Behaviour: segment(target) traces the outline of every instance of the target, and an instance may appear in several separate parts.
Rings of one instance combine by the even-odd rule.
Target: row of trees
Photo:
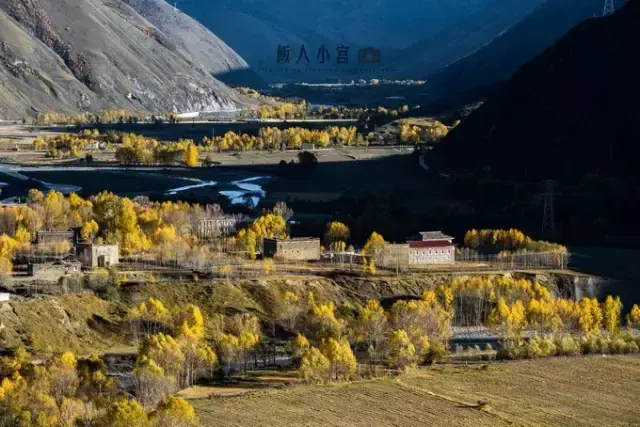
[[[47,157],[56,158],[82,157],[86,151],[93,151],[97,149],[97,137],[99,136],[97,131],[87,131],[77,134],[66,134],[51,136],[39,137],[34,139],[33,144],[34,151],[39,151],[46,150]]]
[[[417,144],[423,142],[437,142],[446,137],[450,129],[446,125],[436,120],[428,125],[420,126],[413,125],[407,121],[402,121],[400,124],[400,132],[399,139],[402,144]]]
[[[93,125],[106,124],[129,123],[134,123],[141,122],[146,120],[146,115],[139,112],[138,113],[122,110],[105,110],[98,113],[83,113],[72,115],[67,115],[59,113],[50,112],[44,113],[38,113],[35,119],[35,124],[40,125]]]
[[[71,157],[78,158],[84,156],[86,152],[93,152],[105,147],[109,147],[114,143],[117,147],[115,153],[116,158],[121,164],[130,165],[184,165],[188,167],[196,167],[199,163],[199,151],[197,146],[192,140],[182,139],[175,143],[169,142],[161,143],[156,140],[139,135],[123,133],[109,133],[105,135],[100,135],[98,130],[85,130],[76,134],[66,134],[34,138],[33,146],[36,151],[46,150],[46,156],[53,158],[67,158]]]
[[[115,157],[121,164],[130,165],[184,165],[188,167],[196,167],[199,163],[199,150],[192,140],[181,139],[176,143],[165,142],[160,144],[157,140],[131,134],[125,136],[122,143],[116,150]]]
[[[260,128],[258,135],[238,134],[229,130],[225,135],[212,138],[204,137],[203,142],[204,149],[219,152],[230,150],[244,151],[261,150],[299,149],[305,144],[313,144],[317,147],[323,148],[332,145],[363,146],[368,145],[368,140],[358,133],[356,127],[340,127],[335,126],[320,130],[313,130],[300,127],[293,127],[285,129],[280,129],[276,127],[266,127]]]
[[[512,359],[521,358],[549,357],[556,355],[603,354],[636,353],[640,351],[640,340],[637,334],[631,331],[640,327],[640,309],[637,305],[633,306],[626,318],[627,330],[622,330],[622,305],[619,298],[609,296],[601,303],[591,298],[584,298],[577,302],[563,299],[553,300],[531,300],[526,306],[519,300],[511,304],[506,303],[504,299],[499,299],[487,322],[501,332],[505,343],[504,356]],[[532,337],[525,339],[525,331],[536,331]]]
[[[567,253],[567,248],[559,244],[542,241],[536,241],[531,238],[520,231],[515,229],[504,230],[498,229],[483,229],[479,230],[473,229],[466,232],[464,239],[464,245],[481,253],[498,253],[502,251],[517,252],[525,251],[534,252],[556,252]]]

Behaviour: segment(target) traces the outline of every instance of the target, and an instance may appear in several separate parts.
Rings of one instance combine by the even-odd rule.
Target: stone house
[[[265,258],[272,258],[280,260],[295,261],[311,261],[320,259],[320,238],[293,238],[289,239],[267,238],[263,239],[263,245],[262,256]]]
[[[76,247],[76,251],[78,258],[84,267],[91,268],[101,267],[105,268],[119,263],[119,245],[117,244],[80,243]]]

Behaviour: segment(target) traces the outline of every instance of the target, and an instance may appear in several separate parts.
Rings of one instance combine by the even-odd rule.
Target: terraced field
[[[289,389],[251,394],[239,397],[193,400],[202,426],[486,426],[629,426],[640,425],[640,408],[637,404],[637,398],[640,394],[640,356],[614,356],[610,357],[561,358],[490,365],[485,368],[481,366],[442,367],[420,370],[414,375],[401,378],[333,385],[294,387]]]

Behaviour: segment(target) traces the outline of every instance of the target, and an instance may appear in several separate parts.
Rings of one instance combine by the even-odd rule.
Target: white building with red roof
[[[455,245],[452,243],[454,238],[445,234],[440,231],[430,231],[428,232],[422,232],[414,238],[407,240],[408,247],[408,261],[410,265],[443,264],[455,264]]]

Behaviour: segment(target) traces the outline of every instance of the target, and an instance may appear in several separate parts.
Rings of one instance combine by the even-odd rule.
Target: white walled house
[[[453,243],[453,237],[446,235],[439,231],[432,231],[428,232],[422,232],[414,239],[407,240],[408,246],[408,261],[410,265],[448,264],[455,264],[455,246]]]

